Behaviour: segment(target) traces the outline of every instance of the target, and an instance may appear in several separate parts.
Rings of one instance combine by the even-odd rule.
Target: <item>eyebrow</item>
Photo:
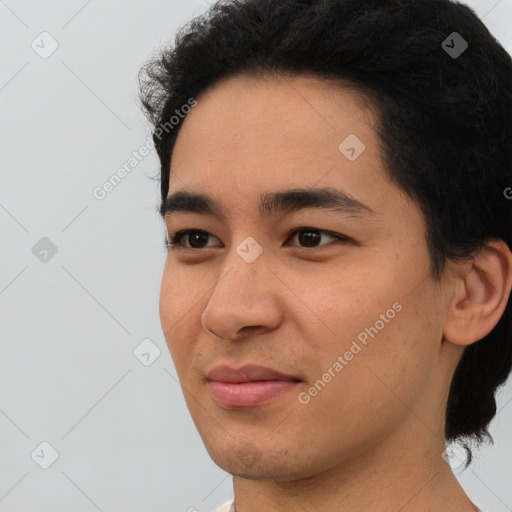
[[[341,213],[362,216],[374,215],[375,211],[368,206],[344,191],[330,187],[324,188],[305,189],[299,188],[268,193],[261,193],[258,208],[260,216],[270,216],[280,214],[286,214],[309,208],[323,209]],[[160,207],[160,215],[165,218],[176,212],[184,212],[215,216],[221,220],[226,222],[226,214],[220,202],[205,194],[193,193],[183,190],[179,190],[167,197]]]

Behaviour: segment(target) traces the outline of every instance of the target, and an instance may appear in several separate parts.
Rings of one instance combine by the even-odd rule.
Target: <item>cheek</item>
[[[303,326],[317,324],[324,329],[323,336],[318,337],[319,345],[326,344],[325,334],[337,344],[337,349],[341,348],[340,343],[347,342],[350,346],[350,341],[360,333],[372,326],[377,322],[381,323],[380,315],[388,313],[387,318],[391,323],[398,314],[399,304],[393,310],[393,305],[397,300],[399,293],[395,293],[396,285],[390,277],[390,273],[385,271],[380,273],[369,270],[361,271],[361,263],[358,267],[348,265],[326,268],[313,274],[289,277],[288,282],[296,283],[293,289],[294,295],[301,300],[296,300],[295,317]]]
[[[430,309],[419,307],[426,304],[425,298],[420,291],[419,295],[411,294],[393,302],[396,295],[386,295],[383,301],[386,306],[380,307],[380,300],[374,299],[365,309],[350,326],[346,336],[341,331],[344,318],[340,318],[339,328],[340,336],[337,346],[333,346],[329,364],[325,360],[323,365],[331,366],[338,355],[342,355],[347,362],[340,373],[327,400],[339,402],[339,393],[343,394],[349,405],[362,408],[375,417],[390,418],[410,414],[405,404],[414,404],[429,386],[429,382],[438,371],[438,360],[440,340],[442,332],[439,320],[435,315],[429,315]],[[346,316],[346,323],[350,323],[350,316]]]
[[[209,287],[205,284],[204,271],[200,273],[192,268],[180,268],[179,265],[169,259],[166,264],[162,277],[160,292],[160,317],[162,321],[168,329],[173,327],[177,328],[186,322],[186,318],[188,314],[193,312],[194,307],[200,307],[197,303],[200,298],[205,295]]]
[[[194,337],[191,331],[187,333],[189,329],[190,320],[194,315],[195,307],[199,307],[198,299],[204,294],[199,291],[187,292],[192,283],[201,281],[184,279],[185,273],[166,265],[162,278],[160,291],[159,308],[160,321],[166,342],[172,358],[178,370],[181,365],[181,361],[186,360],[187,356],[192,352],[194,344]]]
[[[295,302],[293,317],[300,323],[300,330],[306,334],[304,341],[315,354],[316,364],[311,369],[310,378],[319,377],[318,373],[327,371],[337,360],[338,356],[347,356],[348,363],[340,374],[351,374],[351,378],[358,382],[366,380],[372,375],[367,369],[373,369],[387,375],[398,384],[402,380],[414,377],[423,359],[428,367],[428,359],[434,360],[437,340],[442,332],[434,300],[431,296],[429,280],[418,286],[424,274],[411,264],[382,265],[383,257],[379,265],[366,263],[358,267],[347,265],[331,269],[307,278],[295,279],[291,275],[289,281],[296,283],[293,289],[295,295],[302,300]],[[400,263],[389,257],[386,261]]]
[[[346,439],[369,441],[384,431],[393,431],[399,423],[407,419],[425,391],[436,371],[436,352],[418,327],[410,328],[415,315],[404,303],[402,310],[383,327],[374,321],[365,328],[358,325],[351,326],[351,333],[356,335],[344,334],[340,320],[339,335],[336,341],[323,348],[318,362],[309,374],[307,384],[312,395],[311,402],[306,407],[311,407],[310,412],[304,411],[314,424],[318,421],[313,418],[324,418],[321,422],[327,438],[337,439],[341,428]],[[364,333],[365,343],[361,342],[356,334]],[[325,420],[325,411],[329,411],[329,420]]]

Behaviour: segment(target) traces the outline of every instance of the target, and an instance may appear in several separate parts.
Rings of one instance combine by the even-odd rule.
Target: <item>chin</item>
[[[281,452],[265,453],[259,452],[255,446],[250,443],[248,443],[239,449],[232,447],[226,450],[206,449],[215,464],[225,471],[234,476],[250,480],[258,480],[291,481],[309,477],[316,473],[312,468],[302,467],[299,460],[296,464],[286,455],[289,453],[287,449]]]

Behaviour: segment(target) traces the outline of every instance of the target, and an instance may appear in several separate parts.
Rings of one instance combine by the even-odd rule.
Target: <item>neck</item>
[[[233,480],[236,512],[283,512],[299,510],[321,512],[359,512],[363,510],[378,510],[382,512],[438,512],[475,512],[479,509],[470,501],[455,477],[450,466],[441,456],[445,448],[444,440],[430,432],[421,422],[417,421],[417,432],[409,432],[409,436],[404,437],[403,433],[397,433],[395,442],[377,450],[373,447],[365,453],[359,453],[338,466],[330,468],[321,473],[287,481],[265,480],[251,480],[235,476]],[[418,445],[418,439],[425,439],[424,443]]]

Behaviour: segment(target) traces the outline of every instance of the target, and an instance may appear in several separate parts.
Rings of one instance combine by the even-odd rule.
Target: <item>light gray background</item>
[[[173,39],[177,28],[209,5],[203,0],[130,1],[112,0],[32,1],[0,0],[1,67],[0,72],[1,146],[0,224],[2,247],[0,254],[0,511],[101,511],[148,512],[209,511],[233,496],[231,477],[211,461],[189,416],[161,330],[158,312],[159,285],[165,259],[163,243],[164,226],[155,211],[159,198],[158,182],[149,178],[159,171],[157,155],[152,150],[113,191],[100,201],[91,194],[148,141],[149,126],[138,109],[136,73],[155,49]],[[472,500],[492,512],[511,511],[512,381],[499,394],[499,414],[491,426],[496,446],[478,451],[476,463],[458,477]],[[512,51],[512,0],[481,0],[468,2],[507,49]],[[133,350],[147,338],[162,352],[148,367],[134,356]],[[31,249],[45,236],[58,248],[56,254],[43,263]],[[57,50],[45,60],[31,47],[32,41],[41,53],[51,50],[50,36],[39,36],[46,30],[58,44]],[[57,460],[45,470],[40,467],[52,455],[44,440],[58,452]]]

